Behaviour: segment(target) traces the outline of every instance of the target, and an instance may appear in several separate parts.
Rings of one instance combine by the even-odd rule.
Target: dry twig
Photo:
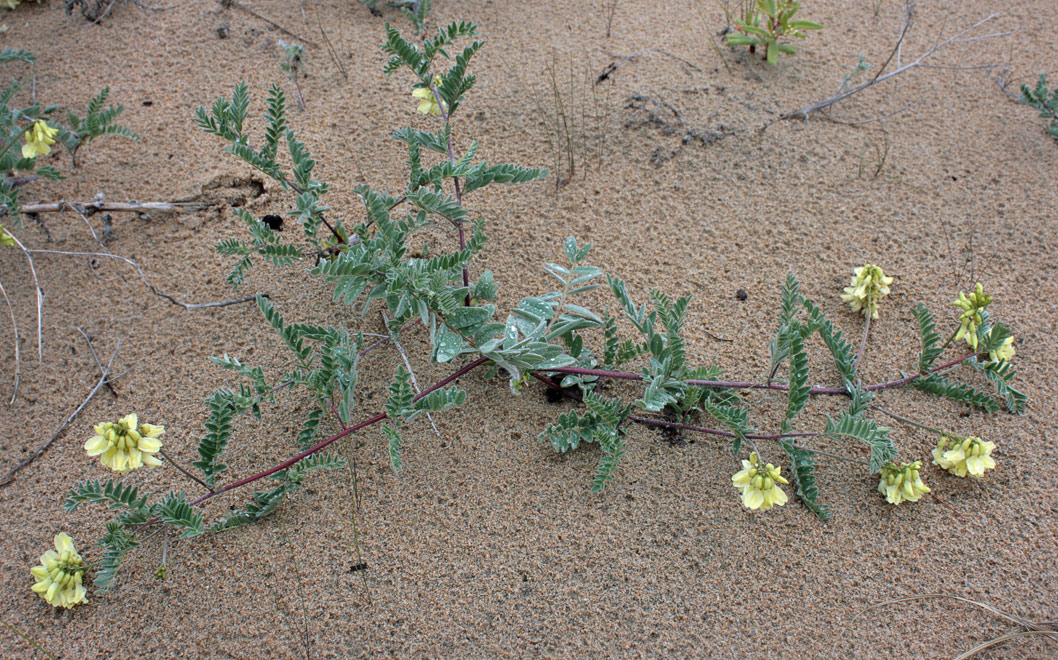
[[[10,403],[13,404],[17,396],[20,380],[20,357],[19,334],[18,327],[9,298],[1,282],[0,283],[0,294],[2,294],[9,312],[13,328],[14,340],[15,374],[14,372],[14,389]]]
[[[92,252],[81,252],[37,249],[27,250],[28,253],[47,254],[54,254],[68,256],[82,256],[117,259],[131,265],[137,272],[146,287],[155,295],[167,299],[173,304],[188,310],[228,306],[253,301],[259,295],[267,298],[268,294],[261,294],[225,301],[215,301],[204,303],[189,303],[181,302],[171,295],[156,289],[146,277],[140,265],[131,259],[123,256],[110,253]]]
[[[821,110],[846,99],[874,85],[916,68],[938,68],[964,70],[994,68],[1000,65],[945,66],[928,64],[927,61],[941,50],[951,45],[1007,36],[1014,32],[1006,32],[964,37],[983,25],[997,18],[1000,14],[992,14],[963,30],[942,41],[937,42],[909,64],[901,64],[902,48],[907,35],[910,31],[913,24],[913,3],[908,0],[900,35],[894,49],[876,75],[870,80],[824,100],[782,115],[780,119],[788,120],[800,118],[807,118],[809,114]],[[894,59],[897,68],[885,74],[884,71]]]
[[[25,255],[29,265],[35,288],[37,301],[37,331],[38,361],[42,365],[42,323],[43,301],[43,291],[40,286],[39,281],[33,260],[30,252],[15,235],[7,231],[7,235],[12,238]]]
[[[70,203],[62,200],[58,202],[23,205],[20,210],[24,214],[34,214],[72,210],[82,214],[89,215],[102,211],[121,212],[156,212],[160,213],[177,212],[192,212],[209,208],[212,204],[172,202],[109,202],[98,199],[91,202],[83,203]],[[7,211],[4,207],[0,206],[2,210]]]
[[[16,473],[28,465],[46,451],[73,420],[87,405],[102,387],[128,373],[131,369],[111,378],[109,376],[113,362],[121,346],[120,339],[103,372],[95,386],[83,401],[67,418],[48,440],[25,459],[9,471],[0,483],[0,487],[4,486],[11,482]]]
[[[1052,621],[1033,621],[1014,615],[1008,614],[992,606],[982,602],[963,597],[939,593],[912,596],[885,601],[865,608],[863,612],[875,608],[917,600],[932,599],[940,598],[954,600],[972,605],[988,612],[1021,628],[986,641],[958,655],[954,660],[967,660],[982,651],[1020,637],[1035,635],[1042,635],[1046,640],[1058,642],[1058,622]]]
[[[271,25],[281,32],[308,44],[318,48],[318,44],[295,33],[290,30],[258,13],[254,10],[241,3],[236,0],[221,0],[221,4],[225,8],[230,6],[235,7]]]

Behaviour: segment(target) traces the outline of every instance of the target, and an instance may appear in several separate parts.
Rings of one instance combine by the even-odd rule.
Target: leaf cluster
[[[779,53],[792,55],[796,53],[796,46],[779,41],[788,37],[805,38],[804,30],[818,30],[824,28],[821,24],[806,20],[793,18],[800,7],[800,2],[793,0],[756,0],[756,3],[748,6],[744,17],[734,20],[736,31],[728,34],[726,38],[729,45],[740,45],[749,46],[751,50],[759,46],[765,50],[765,60],[772,65],[777,64]]]
[[[76,164],[76,154],[79,148],[104,135],[115,135],[138,141],[138,137],[126,127],[116,124],[115,120],[123,110],[122,105],[103,108],[110,91],[108,86],[90,100],[85,119],[67,110],[66,117],[69,127],[60,126],[52,116],[59,110],[57,105],[41,106],[37,101],[26,107],[16,107],[12,105],[22,86],[20,80],[15,79],[0,92],[0,172],[9,173],[35,174],[45,179],[57,180],[65,177],[60,171],[49,165],[38,165],[37,158],[27,158],[22,155],[20,144],[34,123],[39,120],[47,120],[52,128],[59,128],[55,140],[67,148]],[[0,217],[6,215],[12,218],[15,227],[21,226],[21,215],[18,189],[14,183],[19,176],[4,176],[0,181]],[[0,64],[18,62],[32,64],[37,60],[30,51],[5,47],[0,52]]]
[[[1052,89],[1048,87],[1045,74],[1041,74],[1034,89],[1025,84],[1021,86],[1022,95],[1019,100],[1024,104],[1039,110],[1039,116],[1049,120],[1044,130],[1053,138],[1058,141],[1058,88]]]

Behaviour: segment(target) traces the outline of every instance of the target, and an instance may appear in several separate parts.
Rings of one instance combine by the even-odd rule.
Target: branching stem
[[[383,412],[370,418],[348,427],[291,458],[273,467],[205,494],[194,500],[189,504],[197,505],[216,496],[262,479],[294,465],[305,458],[312,455],[325,448],[334,442],[356,431],[382,421],[388,417],[387,413]],[[490,361],[488,357],[480,357],[424,390],[414,397],[412,401],[416,401],[445,386],[472,370]]]
[[[768,383],[687,379],[685,383],[692,386],[722,389],[763,389],[781,391],[788,391],[790,386],[780,383]],[[545,370],[549,373],[562,373],[593,376],[604,378],[639,381],[644,380],[642,375],[634,373],[572,367],[558,367]],[[921,377],[948,369],[976,356],[974,352],[934,368],[926,374],[915,374],[902,378],[866,386],[862,390],[873,391],[903,386]],[[843,387],[832,387],[814,386],[809,389],[809,394],[826,395],[838,395],[847,394]]]

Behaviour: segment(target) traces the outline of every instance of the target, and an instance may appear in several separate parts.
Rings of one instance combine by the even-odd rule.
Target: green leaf
[[[324,410],[321,408],[316,408],[307,415],[298,436],[298,447],[303,450],[308,449],[316,444],[317,432],[320,424],[324,415]]]
[[[36,61],[36,57],[29,51],[22,49],[14,49],[10,47],[4,47],[0,53],[0,63],[4,63],[14,61],[20,61],[32,64]]]
[[[216,390],[207,401],[210,413],[205,425],[206,433],[200,441],[198,449],[200,460],[192,464],[204,472],[206,484],[213,488],[218,474],[228,467],[224,464],[219,462],[219,458],[225,449],[232,433],[232,420],[236,414],[245,411],[249,403],[237,400],[236,395],[229,390]]]
[[[870,446],[870,466],[872,474],[879,472],[886,463],[895,460],[897,453],[897,449],[888,436],[889,428],[877,425],[873,420],[860,416],[844,413],[836,422],[828,416],[826,425],[823,434],[836,440],[847,438],[858,440]]]
[[[92,584],[101,592],[105,592],[111,587],[124,557],[128,550],[139,545],[134,532],[127,532],[119,522],[108,522],[106,526],[106,532],[98,543],[104,550],[103,556],[96,566],[96,574]]]
[[[812,325],[818,328],[821,337],[828,348],[844,381],[855,382],[856,378],[855,359],[852,348],[844,338],[841,331],[835,328],[822,310],[817,307],[810,301],[805,298],[803,305],[809,316]]]
[[[969,386],[958,382],[952,381],[941,375],[935,374],[926,377],[920,377],[907,384],[914,389],[938,395],[974,406],[989,412],[998,412],[1000,408],[992,397]]]
[[[936,360],[942,352],[940,344],[940,338],[936,331],[934,319],[930,311],[920,303],[911,310],[916,320],[922,347],[919,362],[919,373],[927,373],[933,366]]]
[[[394,428],[389,425],[382,427],[387,437],[388,447],[388,452],[392,469],[395,473],[399,473],[403,465],[402,460],[400,455],[402,447],[402,442],[399,432]]]
[[[795,324],[795,326],[788,329],[785,334],[785,340],[791,349],[788,405],[785,417],[787,422],[792,421],[801,411],[808,402],[810,395],[810,385],[808,385],[809,369],[809,361],[799,326]]]
[[[619,428],[601,428],[594,431],[595,440],[600,446],[602,453],[593,480],[591,489],[593,493],[601,493],[613,478],[621,459],[625,453],[626,441],[623,430]]]
[[[793,467],[791,475],[797,493],[802,502],[819,518],[825,521],[829,519],[829,506],[821,505],[817,502],[818,492],[814,473],[815,467],[814,452],[796,447],[789,440],[784,438],[778,441],[790,459]]]
[[[138,496],[138,488],[109,478],[103,485],[97,480],[86,481],[78,485],[72,490],[63,505],[64,510],[69,513],[77,509],[80,504],[87,502],[110,502],[112,508],[145,509],[149,495]]]
[[[1008,361],[999,362],[989,361],[982,363],[970,359],[969,363],[996,387],[998,394],[1004,398],[1008,411],[1015,414],[1023,413],[1027,405],[1027,396],[1009,384],[1017,373]]]
[[[746,438],[747,434],[753,433],[753,429],[748,426],[748,414],[745,410],[732,406],[713,403],[705,400],[702,404],[706,412],[729,428],[736,436],[732,441],[733,454],[737,457]]]
[[[466,399],[466,394],[463,390],[452,387],[435,390],[427,395],[414,402],[414,409],[416,413],[429,411],[432,412],[442,411],[463,404]]]
[[[201,514],[193,510],[182,492],[180,493],[170,493],[160,505],[160,512],[163,522],[184,529],[180,536],[184,538],[192,537],[202,533],[202,519]]]
[[[423,55],[415,45],[404,40],[398,31],[387,23],[385,27],[387,39],[383,50],[392,56],[385,66],[383,70],[387,76],[406,65],[417,75],[421,78],[426,75],[430,62]]]

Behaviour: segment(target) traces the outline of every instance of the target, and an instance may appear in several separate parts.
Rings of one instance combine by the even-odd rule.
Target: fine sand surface
[[[889,390],[880,397],[894,411],[995,442],[998,467],[981,480],[958,480],[930,467],[924,476],[938,497],[896,507],[886,504],[863,468],[821,456],[818,485],[834,519],[822,524],[796,500],[764,514],[743,508],[729,479],[739,466],[725,440],[688,434],[675,444],[653,429],[633,425],[623,466],[603,495],[589,492],[597,448],[559,456],[536,435],[573,403],[549,404],[537,383],[515,398],[503,380],[475,371],[460,380],[469,402],[456,411],[416,421],[405,430],[404,470],[393,475],[381,429],[372,427],[338,448],[357,468],[312,478],[267,521],[225,534],[169,543],[167,580],[153,579],[164,546],[157,536],[130,554],[114,589],[71,611],[55,611],[30,590],[30,569],[58,531],[67,531],[90,562],[108,513],[92,505],[66,515],[61,502],[75,482],[110,475],[81,449],[93,424],[132,412],[166,427],[165,447],[185,465],[195,459],[209,392],[238,382],[207,360],[228,352],[280,379],[289,357],[252,304],[189,312],[151,294],[133,270],[115,261],[38,254],[36,265],[45,294],[42,364],[36,360],[34,288],[21,252],[0,249],[0,272],[21,330],[22,384],[12,406],[13,341],[6,309],[0,322],[0,475],[48,438],[94,386],[99,373],[75,326],[88,331],[105,360],[121,341],[114,370],[133,370],[93,401],[51,448],[0,491],[1,618],[60,658],[690,658],[948,658],[1013,628],[991,614],[951,601],[925,600],[865,609],[889,599],[935,593],[964,596],[1034,620],[1057,620],[1058,495],[1056,469],[1058,147],[1034,111],[1011,100],[995,82],[997,69],[917,69],[832,107],[829,120],[781,121],[778,115],[833,95],[862,52],[877,72],[900,31],[901,2],[807,1],[802,14],[825,25],[775,68],[722,45],[726,67],[709,41],[727,22],[709,0],[619,0],[607,37],[607,2],[436,0],[433,22],[472,20],[489,41],[473,62],[480,80],[454,124],[459,148],[480,141],[479,159],[556,168],[549,66],[561,90],[576,158],[572,181],[561,162],[552,178],[520,187],[495,186],[467,197],[472,215],[487,219],[488,246],[473,267],[495,271],[501,316],[522,297],[552,289],[541,263],[563,260],[561,242],[569,234],[594,245],[589,261],[624,279],[638,302],[653,288],[693,297],[685,336],[693,359],[741,380],[765,379],[783,276],[795,272],[807,293],[857,342],[863,323],[839,298],[854,266],[874,261],[897,279],[871,332],[863,367],[864,382],[881,382],[911,368],[919,346],[910,307],[922,301],[950,326],[956,294],[980,280],[995,297],[992,310],[1015,331],[1020,385],[1031,403],[1025,415],[985,414],[913,391]],[[37,99],[80,110],[104,84],[142,142],[104,139],[86,149],[75,169],[62,151],[49,160],[70,178],[25,186],[22,200],[223,201],[245,205],[255,216],[286,211],[294,200],[193,125],[192,112],[246,80],[253,94],[250,131],[260,141],[265,92],[273,82],[294,93],[280,69],[279,39],[294,40],[243,10],[195,0],[153,13],[121,0],[97,27],[54,0],[0,11],[0,45],[32,49]],[[406,153],[389,135],[403,126],[438,127],[416,112],[407,71],[384,78],[383,24],[408,25],[393,9],[378,18],[352,0],[242,1],[307,40],[304,113],[292,106],[290,121],[317,159],[333,214],[355,223],[364,213],[352,190],[360,182],[399,194],[406,182]],[[267,292],[288,319],[381,331],[382,321],[330,303],[330,289],[296,269],[254,268],[237,295],[223,282],[230,264],[212,246],[245,231],[229,205],[180,215],[114,214],[110,251],[136,259],[153,285],[183,301],[202,302]],[[999,17],[972,34],[1015,33],[951,46],[933,64],[1006,66],[1011,91],[1045,71],[1058,84],[1058,5],[1050,0],[920,2],[902,62],[1003,6]],[[282,394],[261,420],[241,419],[225,460],[224,484],[290,457],[309,396]],[[99,251],[84,221],[68,213],[46,215],[15,233],[31,248]],[[389,348],[362,360],[357,420],[376,413],[401,357]],[[428,338],[420,328],[401,338],[421,385],[433,382],[454,368],[428,364]],[[747,394],[751,425],[775,433],[786,404],[781,392]],[[127,476],[145,492],[198,488],[168,466]],[[984,654],[988,658],[1053,658],[1058,645],[1030,636]],[[892,434],[904,460],[927,457],[935,437],[894,423]],[[845,403],[836,398],[811,401],[796,429],[816,430]],[[812,383],[834,385],[838,377],[821,342],[811,341]],[[3,658],[46,658],[7,628],[1,628]],[[243,489],[208,502],[208,521],[246,503]],[[424,239],[434,251],[451,249],[455,236],[439,226]],[[609,65],[637,52],[600,85],[590,84]],[[3,77],[30,76],[25,65],[4,65]],[[343,75],[325,47],[321,24],[348,76]],[[600,294],[587,304],[617,312],[615,304]],[[828,451],[862,456],[859,450],[826,441]],[[762,443],[772,461],[782,451]]]

